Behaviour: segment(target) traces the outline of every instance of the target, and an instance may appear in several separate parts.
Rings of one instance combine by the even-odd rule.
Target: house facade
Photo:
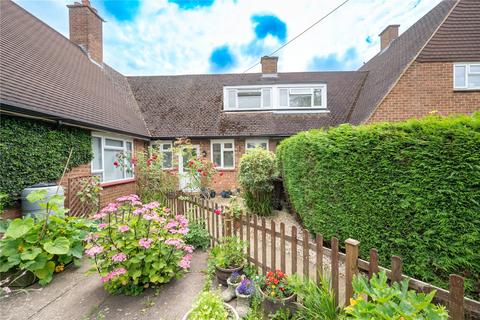
[[[223,176],[215,179],[214,188],[218,191],[235,189],[239,159],[249,148],[260,147],[274,152],[280,140],[305,130],[337,126],[344,123],[359,124],[383,121],[399,121],[414,117],[422,117],[434,112],[444,115],[480,111],[480,2],[476,0],[444,0],[399,36],[399,25],[390,25],[380,35],[382,50],[358,70],[337,72],[277,72],[277,57],[261,57],[262,73],[125,77],[103,62],[102,18],[87,0],[68,5],[70,37],[66,38],[11,1],[1,1],[0,101],[2,113],[85,128],[92,132],[93,162],[75,168],[68,173],[63,185],[68,190],[68,179],[88,175],[99,175],[104,189],[101,199],[103,205],[119,196],[135,192],[135,176],[112,165],[117,153],[133,154],[152,144],[163,154],[165,170],[183,171],[183,159],[172,151],[176,138],[189,138],[197,155],[208,158],[217,165]]]

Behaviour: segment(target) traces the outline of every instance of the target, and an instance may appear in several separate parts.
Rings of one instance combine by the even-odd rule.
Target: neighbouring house
[[[480,110],[480,0],[444,0],[402,34],[398,35],[399,25],[390,25],[381,34],[381,51],[357,71],[333,72],[277,72],[278,57],[261,57],[262,73],[125,77],[103,62],[102,18],[87,0],[68,6],[70,13],[70,41],[11,1],[5,0],[0,3],[1,32],[0,43],[0,93],[1,113],[23,117],[33,117],[41,121],[53,121],[69,126],[77,126],[91,130],[94,161],[69,172],[67,176],[100,175],[104,187],[102,204],[117,196],[135,191],[134,176],[112,166],[117,152],[137,152],[152,143],[165,155],[165,168],[183,171],[183,159],[172,154],[173,141],[181,137],[190,138],[197,154],[208,158],[217,164],[224,175],[215,182],[214,188],[218,191],[236,188],[237,163],[247,149],[260,146],[274,152],[279,141],[298,132],[314,128],[331,127],[345,123],[358,124],[382,121],[397,121],[437,112],[442,115],[457,113],[470,113]],[[180,188],[187,182],[180,180]]]

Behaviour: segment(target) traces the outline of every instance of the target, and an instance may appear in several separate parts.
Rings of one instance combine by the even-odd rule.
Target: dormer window
[[[252,87],[248,86],[224,87],[224,110],[229,111],[275,111],[286,112],[303,110],[305,111],[328,112],[326,104],[326,84],[304,85],[282,85],[260,86]]]

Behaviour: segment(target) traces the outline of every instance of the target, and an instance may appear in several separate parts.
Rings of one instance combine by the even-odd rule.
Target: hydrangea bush
[[[189,232],[187,219],[182,215],[176,215],[167,208],[162,208],[158,202],[142,204],[136,194],[118,198],[115,202],[109,204],[92,218],[101,222],[98,226],[99,231],[88,235],[85,253],[96,262],[91,270],[99,273],[106,290],[113,294],[122,294],[135,295],[141,293],[143,289],[155,284],[166,283],[175,278],[179,278],[190,266],[190,262],[192,257],[193,247],[185,244],[184,235]]]

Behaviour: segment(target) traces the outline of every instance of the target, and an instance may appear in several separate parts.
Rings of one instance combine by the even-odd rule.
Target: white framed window
[[[163,160],[162,167],[165,169],[172,169],[173,167],[173,145],[171,141],[155,141],[154,144],[155,146],[162,155],[162,162]]]
[[[454,63],[454,89],[467,90],[480,90],[480,62],[478,63]]]
[[[248,86],[228,86],[224,87],[224,110],[229,111],[247,111],[251,110],[260,111],[264,110],[283,111],[294,111],[302,110],[306,112],[314,110],[318,112],[328,112],[327,107],[327,88],[326,84],[292,84],[290,85],[280,85],[258,86],[254,87]]]
[[[235,168],[235,148],[233,139],[224,139],[222,140],[211,140],[211,161],[216,164],[217,164],[218,168],[223,169],[230,169]]]
[[[246,139],[245,143],[245,147],[246,151],[260,147],[268,151],[269,149],[269,140],[264,138],[249,138],[251,139]]]
[[[101,182],[112,182],[134,178],[133,167],[128,161],[132,157],[134,150],[133,140],[123,138],[119,136],[103,135],[104,134],[92,133],[92,148],[94,157],[91,163],[91,171],[93,175],[99,176]],[[126,157],[123,159],[127,162],[121,165],[118,155],[123,153]]]

